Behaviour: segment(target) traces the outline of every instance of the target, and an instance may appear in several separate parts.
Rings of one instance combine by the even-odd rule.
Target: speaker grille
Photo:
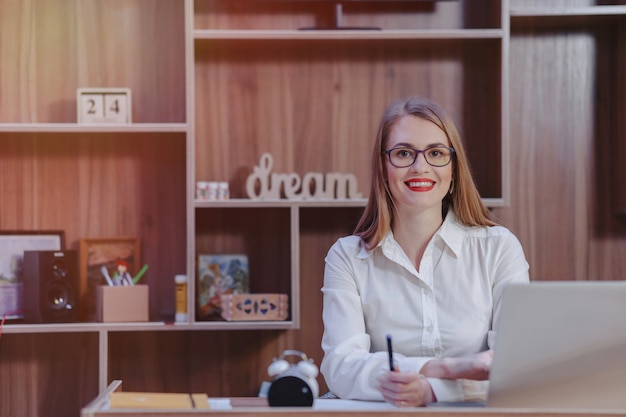
[[[76,251],[24,251],[24,319],[29,322],[74,322],[78,320],[78,296],[79,292],[78,265],[78,259]]]

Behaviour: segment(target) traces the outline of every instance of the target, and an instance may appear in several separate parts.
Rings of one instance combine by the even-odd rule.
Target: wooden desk
[[[249,398],[231,399],[232,409],[228,410],[193,410],[107,409],[109,395],[113,392],[122,391],[122,381],[113,381],[106,390],[81,411],[81,417],[136,417],[140,416],[175,417],[195,416],[200,417],[268,417],[272,416],[285,417],[355,417],[359,416],[372,417],[402,417],[406,416],[429,417],[476,417],[480,416],[495,417],[603,417],[626,416],[626,410],[609,411],[603,410],[552,410],[530,409],[515,409],[464,407],[401,408],[390,410],[316,410],[309,408],[297,408],[269,407],[263,398]]]

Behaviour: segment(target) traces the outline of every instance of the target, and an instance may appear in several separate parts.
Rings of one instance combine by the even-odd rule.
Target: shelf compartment
[[[234,0],[195,0],[194,5],[194,29],[241,30],[260,30],[273,29],[296,30],[304,28],[338,28],[340,32],[345,28],[364,28],[429,30],[444,29],[496,29],[502,27],[501,0],[467,0],[451,2],[362,1],[357,2],[272,0],[262,1]]]
[[[298,271],[292,261],[292,251],[295,230],[292,230],[292,211],[288,208],[248,208],[227,207],[223,208],[196,209],[196,265],[193,283],[195,288],[193,300],[190,304],[193,308],[197,324],[210,326],[213,321],[200,321],[195,311],[197,292],[197,257],[201,254],[247,254],[249,265],[250,293],[284,293],[289,295],[290,314],[286,322],[295,321],[286,326],[297,325],[297,316],[294,306],[298,306],[297,293]],[[255,328],[257,326],[273,325],[269,322],[251,322],[229,323],[222,326]],[[279,326],[284,326],[283,322],[275,322]]]
[[[555,30],[561,30],[573,28],[583,28],[595,25],[612,24],[622,22],[626,17],[626,5],[615,5],[613,6],[596,6],[578,7],[574,6],[560,7],[515,7],[510,9],[511,24],[515,28],[533,26],[539,28],[549,28]]]
[[[279,335],[285,332],[268,330],[263,332],[249,331],[194,331],[182,332],[173,337],[169,334],[158,332],[125,333],[109,332],[108,344],[109,352],[108,380],[124,380],[124,390],[150,392],[205,392],[211,397],[254,397],[258,395],[261,382],[268,379],[267,366],[286,348],[280,343]],[[258,357],[257,366],[250,366],[250,356]],[[226,378],[232,378],[238,383],[228,384],[221,382]]]
[[[481,195],[497,203],[503,201],[507,184],[503,169],[502,95],[502,41],[497,39],[432,40],[393,40],[309,40],[305,47],[297,40],[204,40],[195,42],[196,130],[195,156],[195,179],[229,181],[231,198],[246,198],[245,182],[263,153],[268,152],[274,157],[273,173],[344,172],[356,175],[361,193],[366,196],[369,188],[371,151],[379,121],[387,101],[413,94],[429,96],[449,110],[463,135]],[[355,125],[354,120],[364,121]]]
[[[3,332],[0,344],[0,356],[2,364],[0,375],[0,386],[3,390],[2,401],[3,415],[15,416],[20,415],[49,415],[51,411],[55,415],[75,415],[86,404],[98,395],[98,334],[59,333],[47,334],[7,334]]]
[[[185,201],[186,165],[185,133],[122,132],[118,133],[84,132],[0,132],[0,187],[3,197],[0,230],[64,230],[67,249],[77,250],[81,238],[135,236],[141,239],[142,262],[150,266],[143,282],[150,286],[150,312],[152,320],[174,315],[174,276],[186,270],[186,205]]]
[[[0,80],[0,123],[71,123],[77,120],[76,94],[79,87],[122,87],[131,89],[133,121],[148,123],[168,122],[185,123],[185,49],[181,47],[163,47],[163,45],[185,45],[184,2],[177,0],[163,0],[153,3],[149,0],[125,0],[123,5],[100,0],[88,1],[77,0],[45,1],[37,0],[27,6],[11,1],[5,7],[0,24],[0,39],[18,41],[4,42],[0,54],[0,66],[2,73]]]

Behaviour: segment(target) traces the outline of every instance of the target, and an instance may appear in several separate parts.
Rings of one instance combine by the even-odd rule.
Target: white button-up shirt
[[[385,335],[392,335],[395,360],[401,370],[418,372],[432,358],[470,355],[492,348],[492,330],[497,322],[503,288],[509,283],[529,282],[529,267],[518,239],[506,227],[469,227],[460,223],[451,210],[428,245],[417,270],[390,232],[375,250],[368,251],[360,237],[350,236],[339,239],[327,253],[323,291],[324,296],[323,311],[324,331],[322,345],[325,354],[320,368],[330,390],[342,399],[383,400],[378,387],[378,377],[389,369]],[[428,378],[438,401],[459,401],[484,399],[487,381],[450,380]]]

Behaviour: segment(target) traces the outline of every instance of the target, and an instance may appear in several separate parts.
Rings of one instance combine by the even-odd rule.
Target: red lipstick
[[[435,181],[427,178],[414,178],[405,182],[409,189],[416,192],[425,192],[429,191],[433,189],[435,185]]]

